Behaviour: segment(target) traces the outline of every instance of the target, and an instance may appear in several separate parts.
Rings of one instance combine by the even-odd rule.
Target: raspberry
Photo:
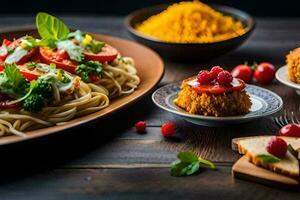
[[[287,147],[288,149],[287,143],[282,139],[278,137],[275,136],[271,138],[267,145],[266,150],[271,154],[275,156],[280,157],[280,158],[285,156],[287,152]]]
[[[140,121],[136,123],[135,126],[137,132],[140,133],[144,133],[146,129],[147,125],[145,121]]]
[[[233,79],[232,74],[231,76],[230,72],[227,71],[223,71],[219,73],[217,77],[217,81],[220,85],[229,86],[230,86]]]
[[[215,66],[211,68],[213,69],[210,70],[210,73],[212,77],[212,79],[215,79],[213,80],[217,79],[218,74],[223,71],[224,71],[223,68],[222,68],[219,66]]]
[[[164,124],[161,126],[161,132],[164,137],[169,137],[174,135],[176,128],[176,127],[172,122],[168,122]]]
[[[210,84],[212,81],[213,80],[209,71],[205,70],[202,70],[198,73],[197,78],[198,82],[202,85]]]

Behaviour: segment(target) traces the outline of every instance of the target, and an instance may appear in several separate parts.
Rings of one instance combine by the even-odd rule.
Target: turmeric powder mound
[[[136,27],[138,31],[144,34],[167,42],[188,43],[208,43],[222,41],[244,34],[246,31],[242,23],[233,19],[232,17],[223,15],[223,14],[213,9],[207,5],[198,1],[188,1],[184,2],[176,3],[170,6],[165,10],[160,13],[149,18]]]

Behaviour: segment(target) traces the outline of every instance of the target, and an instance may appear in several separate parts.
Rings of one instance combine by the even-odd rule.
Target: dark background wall
[[[133,10],[147,6],[162,3],[177,2],[174,0],[13,0],[9,1],[5,0],[1,0],[1,11],[2,15],[24,13],[33,14],[39,11],[44,11],[54,13],[72,13],[76,12],[79,13],[103,15],[124,15]],[[238,8],[248,12],[253,15],[258,16],[300,16],[300,0],[204,0],[205,3],[220,3]]]

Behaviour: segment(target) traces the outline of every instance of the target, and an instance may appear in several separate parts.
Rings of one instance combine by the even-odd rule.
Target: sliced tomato
[[[35,80],[40,76],[46,74],[46,72],[44,72],[34,68],[35,69],[30,69],[27,67],[28,63],[27,63],[23,65],[19,65],[17,66],[19,70],[21,75],[28,81]]]
[[[13,42],[7,39],[3,39],[2,45],[8,46],[9,45]]]
[[[6,39],[4,39],[2,43],[2,46],[0,48],[0,60],[3,61],[4,61],[8,54],[7,47],[7,46],[11,44],[12,42]]]
[[[0,62],[0,72],[3,72],[4,68],[4,64],[1,60]]]
[[[6,51],[6,47],[2,47],[4,46],[0,47],[0,60],[3,61],[5,60],[8,54],[7,49]]]
[[[37,48],[34,48],[32,49],[24,56],[18,61],[17,60],[16,64],[19,65],[23,64],[30,60],[30,58],[31,58],[35,56],[37,52]],[[12,42],[11,43],[7,42],[8,43],[10,44],[6,46],[11,49],[15,49],[20,46],[22,42],[22,38],[18,38],[20,39],[15,40]]]
[[[5,45],[9,48],[14,49],[20,46],[22,42],[21,38],[20,38],[18,39],[17,39],[13,41],[4,41],[9,45]]]
[[[117,49],[111,46],[106,44],[102,49],[101,52],[97,53],[96,54],[90,51],[86,50],[83,52],[85,56],[85,59],[88,60],[98,61],[103,63],[104,62],[108,62],[112,61],[117,57],[118,53]]]
[[[39,47],[39,52],[41,61],[47,64],[49,64],[54,63],[57,67],[65,70],[73,74],[75,74],[75,70],[78,64],[75,62],[67,58],[62,58],[61,53],[60,51],[56,50],[46,47],[41,47],[40,49]]]
[[[66,59],[69,59],[69,55],[68,54],[64,49],[59,49],[61,50],[57,50],[57,59],[58,61],[62,61]]]

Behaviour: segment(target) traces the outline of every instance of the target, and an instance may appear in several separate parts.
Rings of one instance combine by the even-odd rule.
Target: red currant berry
[[[172,122],[168,122],[164,124],[161,126],[161,132],[164,137],[169,137],[174,135],[176,128],[176,127]]]
[[[230,86],[233,79],[232,74],[231,76],[230,72],[227,71],[223,71],[219,73],[217,77],[217,81],[220,85],[229,86]]]
[[[275,156],[280,157],[280,158],[285,156],[287,152],[288,147],[286,142],[282,139],[278,137],[275,136],[271,138],[267,145],[266,150],[271,154]]]
[[[211,68],[213,69],[210,70],[210,73],[212,77],[214,80],[217,79],[218,74],[223,71],[224,71],[223,68],[222,68],[219,66],[215,66]]]
[[[136,123],[135,126],[137,132],[140,133],[144,133],[146,130],[147,125],[145,121],[140,121]]]
[[[198,73],[197,78],[198,82],[202,85],[206,85],[211,83],[213,79],[212,78],[210,72],[206,70],[202,70]]]

